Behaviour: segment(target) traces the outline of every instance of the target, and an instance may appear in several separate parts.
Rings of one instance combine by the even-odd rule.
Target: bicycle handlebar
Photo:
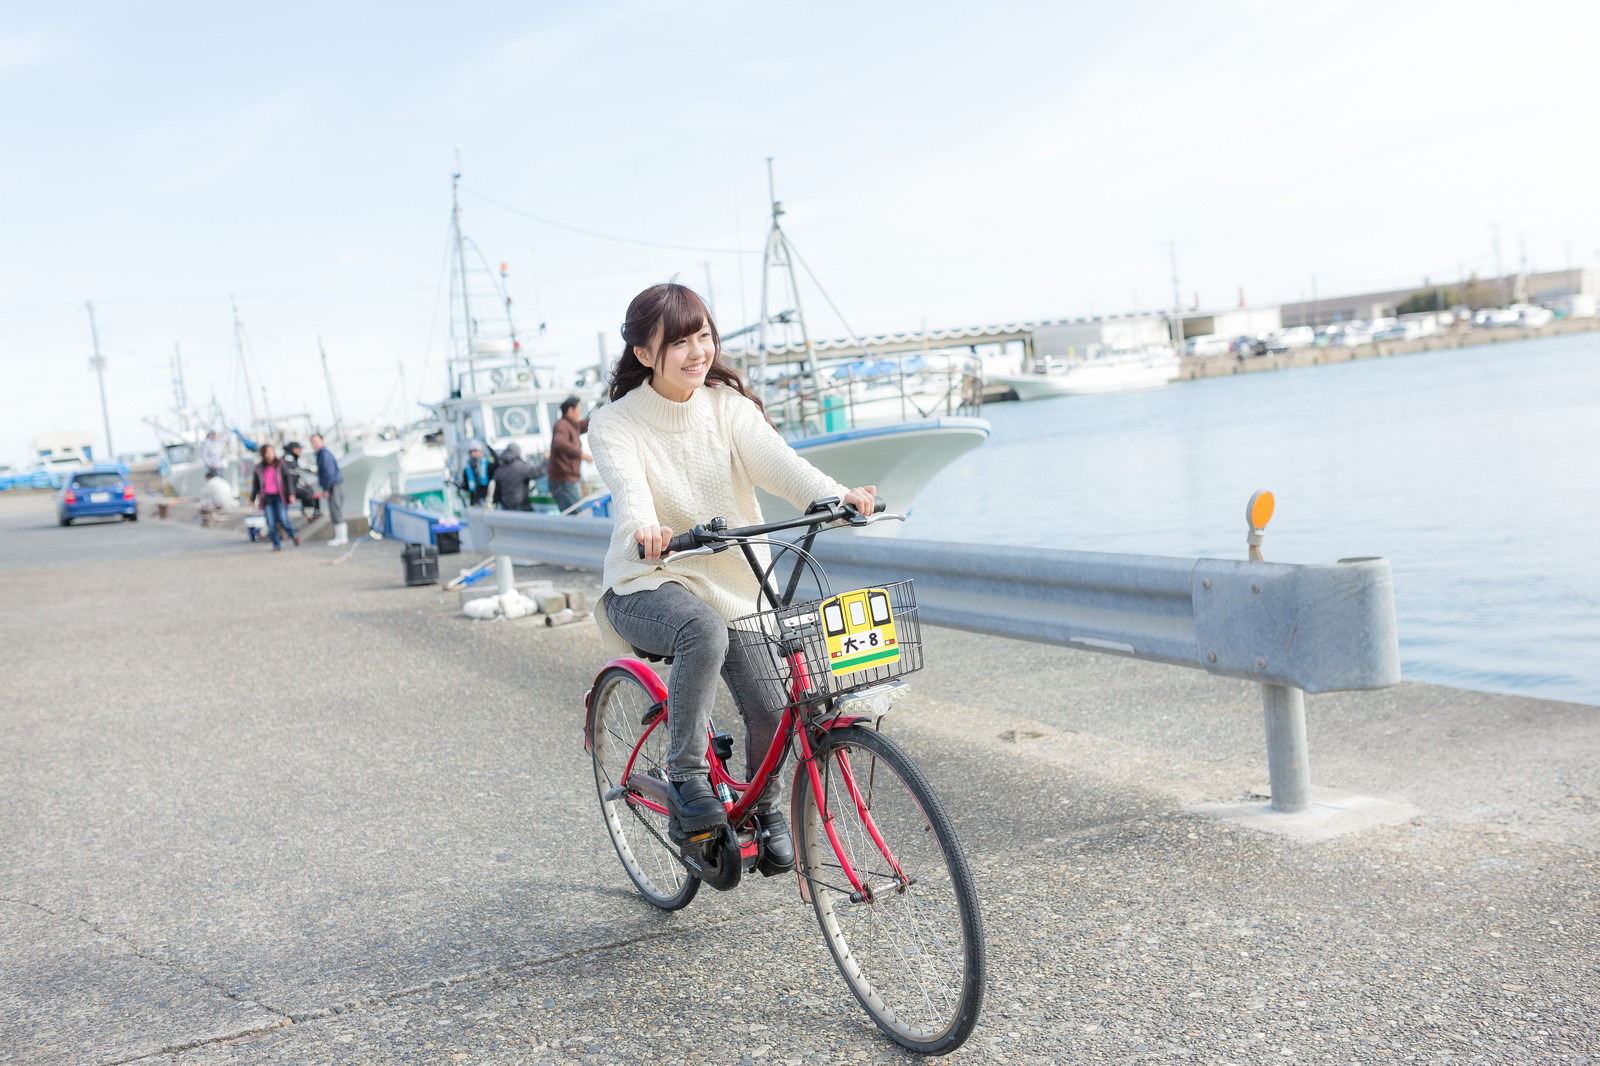
[[[844,522],[858,526],[864,526],[879,520],[880,515],[886,519],[903,519],[903,516],[884,514],[887,505],[884,499],[875,496],[872,515],[863,515],[852,505],[843,504],[837,496],[811,502],[805,513],[799,517],[739,528],[728,528],[724,519],[719,517],[670,538],[662,557],[698,550],[720,551],[730,544],[743,540],[763,537],[775,532],[806,527],[820,527],[831,523]],[[637,556],[645,558],[644,544],[636,544]]]

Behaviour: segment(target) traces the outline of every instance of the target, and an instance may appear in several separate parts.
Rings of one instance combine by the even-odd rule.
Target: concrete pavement
[[[833,1063],[914,1061],[880,1037],[844,989],[790,878],[760,879],[665,916],[640,902],[600,828],[582,739],[580,699],[603,656],[592,627],[469,622],[437,587],[404,588],[396,545],[365,540],[350,554],[318,545],[274,554],[237,536],[175,521],[57,529],[46,497],[0,497],[0,644],[6,655],[0,734],[0,1062],[23,1064],[488,1063]],[[1599,1060],[1600,710],[1419,685],[1308,700],[1313,784],[1415,806],[1415,818],[1314,843],[1197,814],[1205,804],[1248,802],[1266,780],[1259,693],[1252,685],[1078,651],[931,629],[917,693],[884,725],[909,746],[947,801],[976,867],[992,954],[988,1006],[974,1038],[947,1061],[969,1063],[1581,1063]]]

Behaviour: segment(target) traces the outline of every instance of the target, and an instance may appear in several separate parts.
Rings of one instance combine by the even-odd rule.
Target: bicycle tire
[[[826,733],[815,758],[827,805],[842,847],[859,879],[882,890],[865,900],[852,900],[852,887],[827,833],[804,764],[797,769],[792,810],[800,838],[797,860],[828,948],[847,985],[878,1027],[901,1046],[923,1054],[941,1054],[962,1046],[977,1024],[985,989],[986,949],[972,873],[948,817],[919,768],[896,742],[873,729],[854,726]],[[852,773],[874,825],[911,884],[901,885],[844,784],[845,772]]]
[[[604,671],[596,682],[589,713],[589,732],[595,781],[603,820],[626,874],[650,903],[667,912],[683,908],[694,898],[702,883],[680,861],[668,838],[668,817],[649,809],[627,794],[606,798],[622,781],[622,775],[634,750],[638,749],[633,771],[655,774],[665,781],[668,734],[664,719],[646,736],[646,718],[656,701],[642,683],[626,669],[614,668]]]

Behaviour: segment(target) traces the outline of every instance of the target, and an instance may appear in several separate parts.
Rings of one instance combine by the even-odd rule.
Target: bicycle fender
[[[634,676],[658,704],[667,700],[667,688],[660,678],[648,665],[637,659],[624,657],[612,660],[596,674],[595,681],[584,695],[584,751],[592,750],[592,737],[589,733],[594,692],[599,688],[599,679],[611,668],[621,669]]]
[[[656,702],[667,699],[667,688],[655,671],[642,661],[632,657],[623,657],[611,661],[596,675],[597,679],[607,670],[614,668],[623,669],[638,679]]]

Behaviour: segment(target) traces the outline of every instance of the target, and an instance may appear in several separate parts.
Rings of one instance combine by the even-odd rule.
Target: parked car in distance
[[[57,496],[59,524],[63,526],[71,525],[78,518],[115,516],[128,521],[138,521],[137,493],[124,469],[118,464],[105,463],[66,473]]]
[[[1517,324],[1524,327],[1537,328],[1549,324],[1555,316],[1551,310],[1541,306],[1522,304],[1512,305],[1511,310],[1515,310],[1518,315]]]
[[[1215,335],[1203,335],[1188,338],[1185,342],[1183,354],[1187,356],[1206,356],[1227,354],[1230,346],[1229,341],[1226,337]]]
[[[1310,346],[1315,340],[1315,332],[1311,326],[1295,326],[1270,334],[1266,339],[1266,351],[1274,353],[1280,353],[1296,348]]]
[[[1474,316],[1473,321],[1474,325],[1483,328],[1488,328],[1519,325],[1521,318],[1520,313],[1515,307],[1510,308],[1491,308],[1479,310]]]

